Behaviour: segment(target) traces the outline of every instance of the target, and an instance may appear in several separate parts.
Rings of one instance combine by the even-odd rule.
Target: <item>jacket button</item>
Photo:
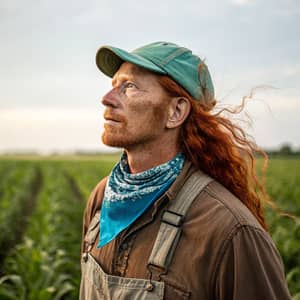
[[[146,289],[146,290],[150,292],[154,290],[154,286],[150,281],[148,284],[147,282]]]
[[[84,262],[87,262],[88,258],[88,253],[86,252],[84,253],[83,253],[82,257]]]
[[[123,243],[121,247],[122,247],[122,250],[127,250],[128,248],[128,243]]]

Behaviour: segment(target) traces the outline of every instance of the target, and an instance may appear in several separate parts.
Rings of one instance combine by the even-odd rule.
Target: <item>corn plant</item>
[[[23,243],[19,244],[5,262],[5,272],[7,275],[1,278],[0,284],[0,298],[11,299],[45,300],[48,299],[76,299],[78,294],[78,289],[80,277],[80,256],[81,224],[83,209],[83,204],[76,198],[62,171],[57,164],[41,163],[43,178],[43,187],[39,195],[36,209],[31,218]]]
[[[25,221],[30,211],[26,208],[34,206],[34,192],[38,179],[39,174],[38,170],[34,164],[22,162],[4,177],[2,183],[2,190],[0,202],[0,257],[3,257],[11,246],[15,244],[20,236],[24,226],[26,225]],[[3,185],[5,182],[5,190]]]
[[[267,220],[272,237],[282,257],[284,263],[286,274],[286,278],[291,294],[300,299],[300,159],[271,159],[269,169],[267,174],[266,183],[267,189],[270,195],[277,205],[282,211],[293,215],[293,218],[282,215],[273,210],[269,209],[266,212]]]

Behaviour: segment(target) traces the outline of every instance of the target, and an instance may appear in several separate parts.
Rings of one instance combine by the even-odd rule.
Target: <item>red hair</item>
[[[187,158],[197,167],[218,181],[243,202],[256,218],[263,227],[267,229],[263,211],[261,198],[264,199],[273,206],[272,202],[266,193],[264,185],[258,178],[255,171],[255,158],[254,154],[257,152],[262,153],[267,163],[267,156],[264,151],[258,148],[255,143],[248,138],[244,130],[227,118],[220,115],[224,110],[213,114],[211,110],[215,103],[214,99],[209,99],[209,95],[205,89],[203,97],[200,101],[194,99],[180,86],[167,76],[159,76],[158,81],[168,94],[173,97],[184,97],[190,100],[191,106],[191,111],[181,129],[180,136],[181,149]],[[210,106],[204,105],[207,101],[213,104]],[[238,112],[244,107],[244,102]]]

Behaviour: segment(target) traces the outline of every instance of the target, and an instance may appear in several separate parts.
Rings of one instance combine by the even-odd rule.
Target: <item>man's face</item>
[[[104,128],[104,132],[102,136],[103,143],[110,146],[121,147],[129,150],[138,146],[147,147],[147,145],[154,144],[162,139],[167,129],[165,125],[168,115],[167,110],[169,98],[158,82],[156,75],[143,69],[125,61],[112,79],[112,84],[113,88],[103,97],[102,102],[106,108],[104,114],[105,121]]]

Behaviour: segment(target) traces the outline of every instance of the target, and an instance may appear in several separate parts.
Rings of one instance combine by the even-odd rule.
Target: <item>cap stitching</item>
[[[167,64],[176,57],[181,55],[182,54],[186,52],[189,52],[190,50],[186,48],[182,47],[173,52],[163,60],[159,63],[163,66],[165,66]]]
[[[140,56],[149,61],[155,65],[160,68],[165,72],[167,73],[167,71],[163,68],[164,67],[159,64],[161,63],[156,62],[152,59],[149,58],[149,57],[141,55],[142,54],[137,54]]]

